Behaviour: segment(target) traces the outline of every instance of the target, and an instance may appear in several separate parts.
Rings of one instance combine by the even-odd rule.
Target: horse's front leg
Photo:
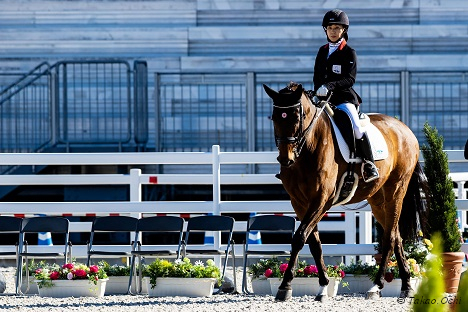
[[[384,274],[387,268],[387,265],[395,244],[395,237],[396,229],[392,229],[388,231],[384,227],[384,233],[382,241],[382,255],[381,262],[379,266],[379,269],[376,276],[374,280],[374,284],[367,292],[366,299],[375,299],[380,298],[380,290],[384,287],[383,280]]]
[[[320,289],[316,296],[315,300],[323,302],[328,298],[328,287],[329,281],[328,276],[326,272],[326,268],[324,263],[321,243],[317,226],[313,230],[312,234],[309,237],[307,242],[309,246],[310,251],[315,261],[318,270],[319,280]]]
[[[302,249],[311,231],[309,226],[302,221],[301,224],[294,234],[292,241],[291,248],[291,252],[290,259],[288,263],[288,267],[284,273],[283,280],[281,284],[278,289],[275,300],[279,301],[283,301],[290,300],[292,296],[292,291],[291,282],[294,277],[294,269],[296,265],[299,253]]]

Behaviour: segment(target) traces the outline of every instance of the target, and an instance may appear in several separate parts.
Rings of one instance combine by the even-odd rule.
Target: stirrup
[[[379,178],[378,168],[377,168],[373,162],[366,160],[365,160],[362,165],[361,168],[361,172],[364,182],[366,182],[367,183]],[[370,165],[371,167],[367,170],[365,169],[366,165]]]

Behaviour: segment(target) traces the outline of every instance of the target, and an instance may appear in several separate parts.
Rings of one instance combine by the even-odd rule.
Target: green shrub
[[[433,241],[432,257],[425,263],[426,269],[420,286],[412,301],[412,311],[417,312],[438,312],[443,311],[449,306],[441,304],[445,289],[444,280],[441,269],[442,265],[441,255],[443,242],[439,233],[435,233],[432,237]]]
[[[463,312],[468,311],[468,271],[466,271],[462,276],[458,290],[456,299],[455,303],[456,311],[459,312]]]
[[[442,252],[456,252],[460,251],[461,245],[461,239],[457,221],[457,208],[455,204],[455,195],[453,191],[453,182],[449,175],[448,158],[447,154],[443,151],[443,137],[439,135],[437,129],[432,127],[426,122],[423,129],[428,145],[423,144],[422,151],[424,158],[424,172],[427,177],[429,188],[429,195],[430,199],[428,221],[430,234],[432,235],[437,232],[441,232],[443,243]]]

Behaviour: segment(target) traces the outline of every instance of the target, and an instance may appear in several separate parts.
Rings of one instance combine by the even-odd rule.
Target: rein
[[[323,111],[324,110],[324,106],[321,107],[314,104],[316,108],[315,114],[312,120],[305,130],[303,130],[304,117],[303,108],[301,101],[297,103],[289,106],[284,107],[282,106],[278,106],[273,104],[273,107],[284,109],[287,108],[291,108],[295,107],[300,106],[300,126],[297,135],[290,137],[279,137],[275,136],[275,141],[277,148],[280,143],[295,144],[294,149],[294,153],[296,158],[298,158],[301,152],[306,140],[305,139],[308,134],[311,130],[314,125]]]

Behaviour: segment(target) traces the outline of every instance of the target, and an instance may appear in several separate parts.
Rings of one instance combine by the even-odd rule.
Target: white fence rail
[[[4,165],[134,165],[173,164],[212,165],[212,174],[142,174],[140,169],[131,169],[129,174],[29,175],[8,175],[0,176],[0,185],[130,185],[130,201],[104,202],[0,202],[0,215],[18,214],[31,215],[38,214],[83,216],[89,214],[101,215],[118,214],[129,214],[138,218],[145,214],[197,214],[244,213],[249,212],[295,214],[289,201],[221,201],[221,185],[238,184],[280,184],[273,174],[221,174],[221,166],[231,164],[276,164],[277,152],[220,152],[219,146],[214,145],[211,153],[194,152],[186,153],[113,153],[31,154],[27,153],[15,154],[0,154],[0,162]],[[323,244],[324,255],[345,256],[348,262],[353,255],[363,255],[365,261],[370,261],[370,255],[374,253],[372,241],[372,219],[369,205],[361,204],[333,207],[330,212],[345,212],[345,221],[323,221],[319,223],[319,231],[343,231],[345,235],[345,244]],[[194,185],[213,185],[213,201],[142,201],[141,190],[143,184]],[[468,172],[452,174],[452,179],[458,184],[456,205],[461,212],[462,228],[468,227],[466,217],[468,202],[464,185],[468,178]],[[88,232],[91,228],[91,222],[71,222],[71,232]],[[450,162],[467,162],[463,157],[463,151],[447,151]],[[73,255],[79,258],[86,256],[86,246],[73,246]],[[236,221],[235,231],[245,231],[246,221]],[[15,246],[0,246],[0,251],[13,250]],[[219,236],[215,238],[215,246],[219,248],[221,244]],[[270,249],[272,245],[260,245],[256,248]],[[241,255],[242,247],[237,245],[236,254]],[[468,253],[468,245],[464,243],[463,250]],[[356,228],[359,228],[359,237],[356,241]],[[365,206],[357,211],[351,209],[361,206]],[[302,251],[308,255],[308,247]]]

